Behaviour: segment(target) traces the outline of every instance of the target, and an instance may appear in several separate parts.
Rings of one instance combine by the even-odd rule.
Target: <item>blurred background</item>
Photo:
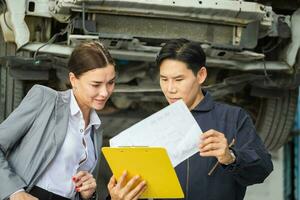
[[[145,1],[133,0],[0,0],[0,122],[4,120],[18,105],[29,89],[35,84],[42,84],[58,90],[65,90],[68,82],[68,71],[66,64],[74,46],[84,41],[99,40],[107,47],[116,61],[118,74],[115,91],[107,105],[99,114],[104,127],[104,145],[108,145],[109,139],[128,127],[167,105],[159,87],[158,70],[155,64],[155,58],[164,43],[172,38],[185,38],[200,43],[207,56],[208,77],[202,88],[209,91],[216,100],[243,107],[253,119],[259,135],[268,149],[272,153],[275,170],[264,183],[250,187],[246,195],[246,200],[259,199],[298,199],[300,194],[299,187],[299,136],[300,125],[299,114],[300,54],[300,0],[254,0],[250,1],[236,0],[149,0]],[[106,184],[111,173],[104,159],[99,185],[104,199]]]

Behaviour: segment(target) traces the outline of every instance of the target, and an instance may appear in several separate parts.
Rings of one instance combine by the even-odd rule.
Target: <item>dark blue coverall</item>
[[[209,177],[208,173],[213,167],[218,160],[214,157],[201,157],[198,152],[175,167],[176,172],[185,195],[185,200],[241,200],[244,198],[247,186],[250,185],[263,182],[273,169],[273,166],[270,155],[264,146],[256,131],[251,119],[243,109],[214,101],[209,93],[203,91],[204,98],[191,112],[194,117],[201,128],[203,132],[213,129],[220,132],[224,133],[229,143],[235,138],[235,145],[231,148],[236,157],[236,162],[227,166],[223,165],[219,165]]]

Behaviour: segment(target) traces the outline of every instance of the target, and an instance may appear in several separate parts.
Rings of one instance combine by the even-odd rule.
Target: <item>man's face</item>
[[[204,67],[200,69],[196,77],[191,69],[189,69],[185,63],[177,60],[167,59],[161,63],[160,68],[160,86],[167,100],[170,104],[175,102],[178,100],[182,99],[190,110],[197,106],[202,99],[203,95],[200,89],[200,86],[204,81],[206,77],[206,70]],[[205,72],[204,76],[200,73],[203,68]]]

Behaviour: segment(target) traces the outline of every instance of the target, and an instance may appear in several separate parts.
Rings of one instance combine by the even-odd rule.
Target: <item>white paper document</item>
[[[171,161],[174,167],[194,154],[199,151],[198,146],[200,138],[201,130],[199,126],[189,110],[183,101],[179,100],[139,122],[130,127],[111,139],[110,144],[111,147],[126,146],[138,146],[161,147],[166,148]]]

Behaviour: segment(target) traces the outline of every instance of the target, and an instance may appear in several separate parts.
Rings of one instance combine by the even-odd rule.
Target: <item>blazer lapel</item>
[[[93,173],[92,171],[94,177],[97,178],[99,174],[100,167],[101,153],[102,140],[103,134],[103,130],[100,125],[100,127],[97,131],[93,126],[93,134],[92,136],[95,149],[96,153],[96,155],[98,159],[96,166],[93,171]]]
[[[55,128],[56,128],[54,135],[56,145],[59,149],[61,147],[65,138],[68,128],[68,123],[70,112],[70,108],[69,104],[70,100],[70,90],[66,90],[68,91],[61,92],[60,91],[57,99],[55,111],[56,113],[56,124]]]
[[[97,130],[96,131],[94,127],[93,130],[95,131],[93,131],[94,133],[92,137],[93,137],[94,146],[96,151],[96,155],[98,159],[101,153],[102,139],[103,129],[101,127]]]

